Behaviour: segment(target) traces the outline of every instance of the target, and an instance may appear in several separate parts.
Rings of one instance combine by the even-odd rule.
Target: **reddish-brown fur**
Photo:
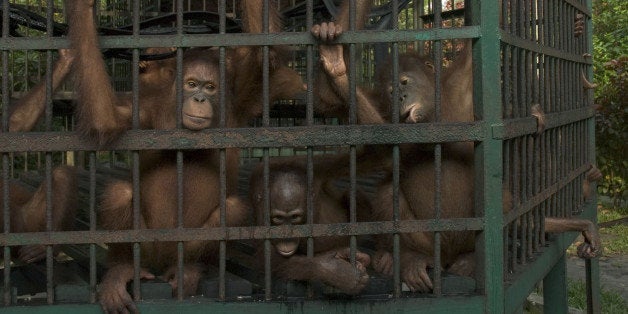
[[[16,180],[9,182],[9,205],[11,221],[11,232],[37,232],[46,231],[46,184],[42,183],[34,192]],[[52,231],[67,230],[72,229],[77,205],[77,186],[75,168],[68,166],[60,166],[53,169],[51,174],[52,206]],[[9,132],[24,132],[31,131],[44,113],[46,102],[46,83],[44,79],[21,98],[15,105],[10,108]],[[59,51],[59,58],[53,67],[52,80],[52,93],[56,91],[69,73],[74,57],[72,51],[63,49]],[[30,245],[17,248],[17,258],[28,263],[37,261],[46,257],[46,248],[42,245]],[[4,228],[4,214],[0,218],[0,231]],[[3,197],[3,182],[0,182],[0,198]]]
[[[218,126],[218,97],[220,89],[225,91],[227,127],[242,126],[262,111],[262,47],[239,47],[226,53],[227,85],[220,87],[218,49],[190,49],[184,53],[183,62],[184,102],[182,108],[184,128],[195,130]],[[69,34],[72,45],[77,51],[76,71],[79,97],[78,102],[79,124],[83,131],[103,145],[114,141],[119,134],[131,127],[131,98],[114,94],[97,44],[97,36],[93,13],[93,1],[75,1],[68,5],[70,27]],[[141,151],[140,156],[140,228],[173,228],[177,226],[177,184],[176,151]],[[183,226],[190,228],[210,228],[220,225],[219,196],[219,150],[196,150],[184,152],[183,181]],[[147,129],[171,129],[177,127],[174,69],[172,61],[159,64],[145,63],[140,81],[140,127]],[[110,244],[109,269],[103,278],[100,291],[100,302],[106,312],[138,311],[125,287],[133,277],[133,263],[130,243]],[[115,182],[107,187],[103,197],[99,220],[103,228],[113,230],[132,229],[132,185],[128,182]],[[178,282],[176,268],[177,252],[175,243],[142,243],[142,278],[154,278],[152,271],[162,272],[176,294]],[[190,241],[184,244],[185,255],[183,290],[185,295],[194,294],[205,262],[216,254],[217,242]],[[247,210],[245,203],[232,193],[237,179],[237,150],[228,150],[227,177],[228,192],[226,214],[226,226],[237,226],[245,221]],[[302,90],[303,86],[298,75],[281,63],[281,50],[274,47],[271,51],[270,81],[272,86],[285,79],[291,83],[270,89],[271,101],[279,96]],[[245,32],[262,33],[262,0],[241,2]],[[270,32],[280,31],[279,16],[270,4]]]
[[[42,183],[34,192],[15,179],[15,181],[9,181],[11,232],[38,232],[47,231],[46,224],[46,184]],[[77,207],[77,192],[76,171],[74,167],[68,166],[57,166],[52,171],[52,226],[51,231],[72,230]],[[20,246],[17,251],[17,258],[28,263],[46,258],[46,247],[41,245]],[[0,230],[4,231],[4,217],[0,216]],[[0,197],[3,197],[3,185],[0,181]]]
[[[369,255],[356,251],[356,263],[354,267],[349,261],[349,236],[330,236],[314,238],[314,257],[307,258],[307,241],[298,238],[273,240],[272,272],[283,279],[310,281],[319,281],[334,287],[347,294],[357,294],[367,285],[369,277],[365,270],[370,262]],[[306,224],[308,220],[307,205],[307,164],[305,158],[294,157],[292,158],[273,158],[269,164],[270,223],[274,226],[285,226]],[[342,155],[332,157],[316,158],[314,164],[314,180],[312,188],[313,223],[318,224],[349,223],[349,208],[348,195],[339,191],[332,183],[339,167],[347,168],[348,157]],[[258,225],[265,225],[263,165],[261,164],[252,172],[249,191],[251,201],[255,211]],[[369,201],[360,195],[357,200],[357,212],[369,212]]]
[[[430,219],[435,217],[434,201],[435,197],[435,176],[433,151],[422,144],[405,144],[401,147],[400,208],[401,220]],[[441,218],[464,218],[473,216],[474,178],[473,143],[454,143],[442,144]],[[430,61],[416,55],[407,54],[400,56],[399,69],[400,121],[407,123],[434,122],[434,82],[433,67]],[[472,75],[470,42],[455,63],[444,71],[441,85],[443,89],[440,121],[458,122],[473,121]],[[418,232],[401,235],[401,279],[413,290],[428,291],[433,287],[426,269],[434,264],[433,232]],[[348,104],[349,87],[342,46],[329,44],[343,32],[333,23],[325,23],[313,28],[313,35],[321,40],[320,50],[322,67],[336,96]],[[473,232],[443,232],[441,239],[441,267],[460,275],[472,275],[475,267],[473,262],[474,236]],[[392,101],[392,85],[373,91],[358,88],[356,92],[358,123],[379,123],[388,119]],[[580,250],[585,257],[595,256],[599,248],[599,238],[591,222],[584,220],[546,218],[546,232],[582,231],[586,239],[586,247]],[[373,220],[392,220],[392,202],[393,186],[390,178],[381,184],[373,204]],[[373,261],[374,269],[388,274],[392,274],[392,258],[382,239],[378,241],[379,250]],[[389,72],[391,67],[382,67],[387,70],[379,76],[378,82],[392,82]],[[346,115],[347,107],[337,108],[331,103],[333,111]],[[504,191],[505,204],[504,211],[510,210],[506,200],[510,192]],[[322,103],[323,109],[330,104]]]

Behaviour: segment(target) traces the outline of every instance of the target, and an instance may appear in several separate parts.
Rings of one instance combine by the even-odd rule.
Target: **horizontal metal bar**
[[[520,38],[507,32],[508,31],[500,30],[501,36],[502,41],[507,44],[517,47],[523,48],[529,51],[536,52],[543,55],[550,56],[566,60],[583,64],[592,65],[592,60],[581,55],[576,55],[572,53],[564,52],[558,49],[548,46],[543,46],[538,42],[526,39]]]
[[[492,125],[492,138],[497,139],[505,140],[528,135],[535,134],[537,131],[537,119],[533,117],[528,117],[524,118],[503,120],[503,124]],[[545,116],[545,130],[547,130],[591,118],[595,116],[595,110],[591,107],[582,108],[566,111],[547,114]]]
[[[222,227],[203,229],[199,228],[179,229],[158,229],[83,231],[45,232],[21,233],[0,234],[0,246],[9,246],[39,244],[47,245],[58,244],[122,243],[127,242],[147,242],[162,241],[169,242],[178,241],[235,240],[314,237],[330,236],[363,235],[390,233],[406,233],[422,231],[474,231],[483,229],[483,220],[479,218],[456,218],[458,219],[422,220],[405,221],[395,222],[391,221],[350,223],[279,226]]]
[[[119,48],[180,47],[251,46],[274,45],[291,45],[318,44],[317,40],[309,32],[286,32],[284,33],[258,34],[239,33],[219,34],[185,34],[185,36],[173,35],[145,35],[138,37],[130,35],[120,36],[102,36],[99,41],[102,49]],[[386,42],[409,42],[419,40],[439,40],[453,38],[476,38],[480,36],[479,26],[466,26],[468,27],[393,31],[389,30],[368,30],[344,33],[337,39],[337,43],[363,43]],[[24,38],[8,37],[0,39],[0,46],[3,50],[54,49],[69,48],[69,39],[60,37],[52,38]]]
[[[295,298],[278,301],[268,301],[253,299],[254,302],[222,302],[208,298],[195,298],[179,301],[175,299],[167,300],[145,300],[136,302],[138,310],[142,313],[168,314],[173,313],[185,314],[190,313],[243,313],[256,314],[297,312],[326,314],[333,313],[384,313],[388,312],[411,313],[419,309],[429,309],[429,312],[455,314],[474,314],[484,313],[485,305],[485,298],[481,296],[455,296],[434,298],[432,294],[422,294],[418,297],[404,298],[383,297],[379,299],[361,299],[357,297],[346,299],[306,300]],[[79,314],[102,313],[102,308],[96,304],[65,304],[59,305],[24,306],[3,307],[2,312],[6,314],[34,314],[39,313],[46,314],[50,313]]]
[[[595,109],[592,107],[583,107],[583,108],[566,111],[547,114],[545,115],[546,119],[546,130],[574,123],[580,121],[592,118],[595,116]]]
[[[66,151],[89,151],[105,149],[112,150],[144,150],[167,149],[190,150],[237,147],[261,148],[266,147],[356,145],[369,144],[394,144],[422,142],[427,143],[434,143],[464,141],[482,141],[485,137],[482,122],[466,123],[394,124],[372,125],[325,125],[294,127],[272,127],[209,129],[198,132],[183,130],[129,130],[117,141],[106,147],[99,147],[74,132],[46,132],[0,133],[0,152]]]
[[[514,221],[519,217],[533,209],[535,207],[539,205],[544,201],[549,199],[551,195],[556,193],[574,180],[579,176],[589,170],[591,166],[587,164],[581,166],[553,185],[538,193],[519,206],[515,206],[510,212],[505,215],[504,220],[504,227]]]

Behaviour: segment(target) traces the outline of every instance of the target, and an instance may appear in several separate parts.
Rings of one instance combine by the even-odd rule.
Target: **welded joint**
[[[597,88],[598,84],[590,82],[587,78],[584,72],[582,70],[581,75],[581,79],[583,87],[583,89],[587,90],[589,89],[593,89]]]
[[[546,120],[544,111],[542,109],[540,104],[533,104],[531,108],[531,115],[536,119],[537,125],[537,130],[536,134],[537,136],[543,133],[545,129],[546,124]]]
[[[493,139],[504,139],[506,130],[504,129],[506,129],[503,123],[497,123],[491,125],[491,134]]]

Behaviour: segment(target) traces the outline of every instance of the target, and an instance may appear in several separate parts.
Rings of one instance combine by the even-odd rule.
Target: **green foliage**
[[[581,281],[576,281],[568,279],[568,302],[569,306],[574,308],[581,309],[585,309],[587,304],[586,293],[586,286],[585,282]]]
[[[617,293],[602,289],[601,294],[601,301],[602,313],[626,313],[628,310],[628,306],[621,296]],[[581,309],[586,309],[586,285],[584,281],[578,281],[568,280],[568,303],[570,307]]]
[[[624,217],[628,215],[628,207],[612,208],[611,204],[607,204],[601,203],[603,204],[598,205],[598,212],[597,217],[598,223],[601,223],[619,219]]]
[[[628,226],[624,225],[618,225],[612,227],[606,228],[602,228],[600,232],[602,236],[604,251],[604,255],[620,255],[628,253]]]
[[[628,200],[628,187],[626,181],[628,177],[628,161],[626,157],[628,153],[628,126],[626,119],[628,112],[627,100],[628,62],[628,2],[624,0],[594,0],[593,5],[593,14],[594,32],[593,36],[594,58],[594,81],[600,85],[595,92],[595,101],[598,111],[596,127],[598,166],[605,175],[603,179],[598,186],[598,191],[603,195],[611,197],[614,206],[619,206]]]

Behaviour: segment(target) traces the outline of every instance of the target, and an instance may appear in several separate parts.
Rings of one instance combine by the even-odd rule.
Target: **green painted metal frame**
[[[484,217],[485,223],[483,231],[476,241],[476,255],[484,258],[476,269],[476,279],[485,298],[484,312],[489,313],[504,313],[503,268],[503,256],[504,252],[502,236],[503,217],[502,212],[502,141],[494,138],[488,138],[476,145],[475,154],[475,171],[476,175],[475,188],[475,209],[484,209],[477,216]],[[481,35],[473,45],[473,59],[481,62],[474,62],[474,100],[476,115],[482,117],[486,128],[490,128],[501,123],[502,119],[501,104],[501,90],[493,87],[501,85],[499,20],[500,16],[500,7],[496,5],[482,5],[480,1],[472,1],[471,9],[473,20],[471,24],[480,26]]]
[[[288,301],[278,302],[253,302],[249,301],[237,302],[225,302],[209,300],[205,300],[178,302],[167,300],[162,301],[138,302],[138,309],[143,313],[162,313],[166,314],[177,313],[211,313],[215,314],[248,313],[258,313],[262,314],[271,313],[366,313],[425,313],[429,311],[435,313],[467,314],[484,313],[483,306],[483,298],[479,296],[472,297],[452,297],[445,300],[432,298],[409,298],[382,300],[358,301],[306,301],[292,302]],[[41,313],[51,314],[55,313],[64,314],[81,313],[79,314],[101,313],[99,305],[61,305],[59,306],[34,306],[5,308],[2,312],[8,314],[17,314],[26,313],[30,314]]]
[[[504,286],[504,246],[502,225],[511,219],[502,215],[502,146],[504,140],[535,133],[537,123],[532,117],[506,121],[502,118],[501,91],[494,86],[500,86],[500,45],[502,41],[561,58],[565,56],[557,49],[531,47],[527,42],[499,31],[499,7],[495,5],[482,5],[480,1],[472,1],[471,9],[475,14],[474,26],[455,29],[359,32],[344,34],[340,41],[344,43],[388,42],[461,38],[474,38],[474,60],[479,60],[474,68],[476,111],[483,121],[463,124],[443,123],[432,125],[341,126],[324,126],[284,128],[264,128],[229,130],[211,130],[195,133],[180,130],[164,131],[130,131],[115,145],[116,149],[176,149],[242,147],[265,147],[333,145],[350,145],[372,143],[440,142],[470,140],[478,142],[476,150],[476,207],[485,209],[474,219],[404,222],[397,224],[385,222],[379,223],[340,224],[329,227],[295,229],[294,234],[301,236],[314,236],[318,234],[363,234],[379,230],[393,230],[397,232],[416,230],[479,230],[481,235],[477,238],[478,256],[482,257],[477,278],[480,296],[408,298],[378,300],[275,302],[228,302],[192,299],[184,301],[138,302],[140,310],[151,313],[197,313],[201,312],[228,313],[243,311],[254,313],[285,312],[358,312],[377,313],[394,311],[408,313],[429,311],[436,313],[515,313],[536,283],[544,279],[546,290],[546,312],[555,313],[566,310],[564,263],[564,250],[576,235],[568,234],[557,236],[513,282]],[[170,240],[198,239],[286,237],[284,229],[273,227],[253,227],[249,228],[217,228],[213,230],[187,230],[178,234],[157,229],[142,233],[131,231],[114,234],[104,231],[36,233],[30,234],[0,234],[0,246],[35,243],[91,243],[105,239],[110,242],[162,238]],[[316,44],[308,33],[292,33],[271,36],[238,34],[221,35],[155,36],[121,36],[102,39],[101,44],[105,48],[170,46],[183,47],[212,45],[216,46],[292,44]],[[17,134],[0,133],[0,153],[28,151],[96,150],[95,146],[82,141],[75,133],[41,133]],[[55,49],[68,47],[67,39],[35,38],[0,38],[2,51],[25,49]],[[19,306],[3,308],[2,313],[100,313],[98,304],[24,307]],[[547,115],[549,127],[557,127],[585,119],[589,125],[589,139],[593,144],[594,128],[593,112],[589,108]],[[587,261],[588,292],[591,312],[599,308],[599,273],[596,260]],[[590,0],[585,7],[571,0],[565,1],[586,12],[591,12]],[[594,219],[595,208],[593,200],[584,214]],[[566,56],[567,60],[589,64],[589,60]],[[590,144],[589,159],[594,161],[594,145]],[[524,212],[534,204],[522,207]],[[590,35],[590,21],[586,28]]]

